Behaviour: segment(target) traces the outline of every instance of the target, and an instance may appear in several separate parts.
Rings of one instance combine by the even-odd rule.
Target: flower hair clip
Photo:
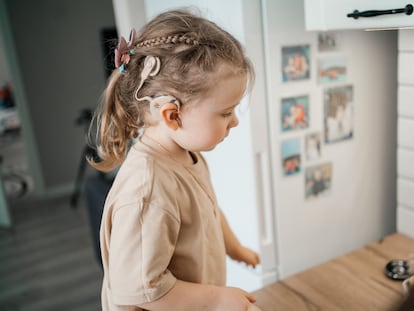
[[[115,67],[119,69],[121,73],[124,73],[126,69],[126,65],[129,63],[131,55],[135,55],[135,49],[133,45],[135,39],[135,35],[136,35],[135,29],[131,29],[131,31],[129,36],[129,40],[128,43],[122,35],[119,41],[118,46],[115,50],[114,56],[115,58]]]

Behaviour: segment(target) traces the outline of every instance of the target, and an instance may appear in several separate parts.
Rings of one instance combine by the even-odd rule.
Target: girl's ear
[[[169,128],[174,131],[181,127],[181,121],[179,117],[179,107],[177,104],[173,103],[166,103],[160,107],[160,111],[159,111],[161,119],[167,126]]]

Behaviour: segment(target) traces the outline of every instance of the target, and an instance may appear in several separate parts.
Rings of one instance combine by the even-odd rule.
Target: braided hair
[[[137,34],[132,43],[133,51],[127,65],[125,74],[115,69],[110,77],[101,104],[96,111],[92,128],[96,129],[96,136],[90,131],[90,141],[95,141],[97,151],[101,161],[88,160],[93,167],[105,171],[111,170],[123,162],[131,140],[137,136],[140,128],[144,127],[149,107],[147,102],[136,101],[137,97],[152,97],[164,94],[168,94],[178,99],[182,105],[188,105],[195,100],[207,95],[213,88],[217,78],[214,74],[218,72],[219,66],[223,64],[231,70],[230,74],[244,74],[248,76],[248,80],[252,83],[254,76],[253,68],[240,43],[230,34],[212,22],[185,9],[168,11],[160,14],[147,23]],[[161,64],[160,71],[154,76],[149,77],[140,83],[141,74],[146,56],[151,56],[159,58]],[[138,84],[143,86],[137,90]]]
[[[152,47],[167,44],[183,44],[197,46],[199,45],[199,43],[196,39],[189,36],[185,34],[184,35],[180,35],[176,34],[177,35],[172,35],[165,37],[166,36],[145,40],[137,44],[136,47]]]

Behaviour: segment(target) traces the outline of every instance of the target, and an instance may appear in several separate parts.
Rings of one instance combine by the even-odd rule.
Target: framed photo
[[[339,87],[330,88],[324,90],[324,114],[325,136],[325,143],[331,143],[353,138],[353,86],[341,86]]]
[[[285,82],[309,79],[310,77],[310,45],[298,45],[294,46],[290,46],[282,47],[282,81]]]
[[[322,140],[320,131],[315,133],[311,133],[306,135],[305,138],[305,149],[306,159],[309,161],[318,160],[321,156],[321,150]]]
[[[284,132],[301,129],[308,128],[309,126],[309,96],[305,95],[301,96],[284,98],[281,101],[281,116],[282,132]]]
[[[340,41],[339,34],[335,32],[321,32],[319,33],[318,34],[318,51],[321,52],[334,51],[339,50]]]
[[[305,168],[305,199],[313,199],[324,195],[330,191],[332,182],[332,163],[327,163],[318,165]]]
[[[283,173],[287,176],[296,174],[301,172],[301,139],[297,138],[282,141],[281,147],[282,157],[282,161]]]
[[[342,82],[346,80],[347,74],[347,68],[345,59],[320,59],[318,62],[318,79],[320,83],[338,82]]]

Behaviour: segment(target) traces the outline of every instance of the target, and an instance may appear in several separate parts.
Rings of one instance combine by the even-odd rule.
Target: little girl
[[[96,112],[98,153],[102,162],[89,161],[95,168],[105,171],[120,167],[105,203],[100,232],[101,249],[104,272],[102,292],[102,310],[171,310],[184,311],[221,310],[231,311],[260,310],[253,304],[255,299],[248,293],[240,289],[225,286],[225,259],[226,253],[233,259],[254,267],[260,262],[257,253],[240,245],[218,206],[211,182],[207,164],[200,152],[214,149],[238,123],[235,111],[255,73],[240,44],[235,38],[212,22],[184,10],[175,10],[160,14],[151,21],[137,34],[132,31],[128,42],[122,37],[115,52],[115,64],[118,69],[113,72],[104,95],[104,102]]]

